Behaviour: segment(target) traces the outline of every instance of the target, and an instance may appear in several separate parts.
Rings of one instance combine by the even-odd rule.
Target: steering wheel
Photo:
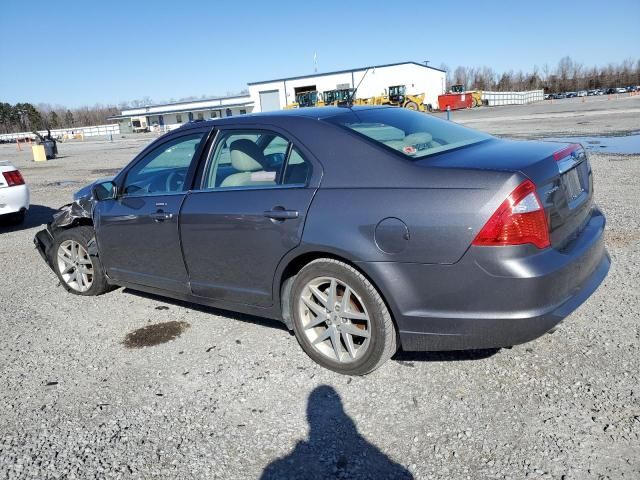
[[[167,176],[165,184],[167,192],[174,192],[181,191],[185,181],[186,175],[184,172],[174,171]]]

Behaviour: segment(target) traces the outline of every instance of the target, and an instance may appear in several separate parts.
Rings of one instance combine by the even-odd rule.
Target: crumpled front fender
[[[57,213],[54,214],[51,224],[52,229],[61,228],[66,228],[75,224],[77,220],[84,219],[92,220],[93,203],[91,199],[81,198],[69,204],[62,206]]]

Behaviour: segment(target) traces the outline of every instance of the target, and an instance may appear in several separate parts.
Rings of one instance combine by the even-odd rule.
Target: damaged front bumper
[[[50,230],[50,226],[48,224],[46,228],[36,233],[33,240],[37,250],[50,268],[53,269],[53,266],[50,253],[53,242],[53,235]]]
[[[91,219],[91,215],[93,204],[91,197],[81,196],[72,203],[63,206],[54,214],[51,222],[46,225],[46,228],[37,232],[33,240],[37,250],[50,268],[54,269],[51,250],[56,232],[69,228],[77,224],[86,219]]]

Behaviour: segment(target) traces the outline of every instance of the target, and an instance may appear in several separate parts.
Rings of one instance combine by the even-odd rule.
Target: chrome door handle
[[[299,212],[294,210],[286,210],[283,208],[275,208],[264,212],[264,216],[273,220],[279,220],[294,219],[299,217]]]
[[[171,219],[173,216],[173,214],[160,211],[150,214],[150,217],[154,219],[154,221],[159,222],[163,222],[163,221]]]

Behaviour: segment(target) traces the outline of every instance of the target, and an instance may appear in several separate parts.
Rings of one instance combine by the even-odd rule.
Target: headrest
[[[257,144],[248,139],[239,139],[230,144],[230,157],[233,168],[241,172],[249,172],[263,170],[264,156]]]
[[[418,132],[407,135],[404,139],[405,144],[410,145],[416,145],[427,144],[432,141],[432,135],[427,132]]]

